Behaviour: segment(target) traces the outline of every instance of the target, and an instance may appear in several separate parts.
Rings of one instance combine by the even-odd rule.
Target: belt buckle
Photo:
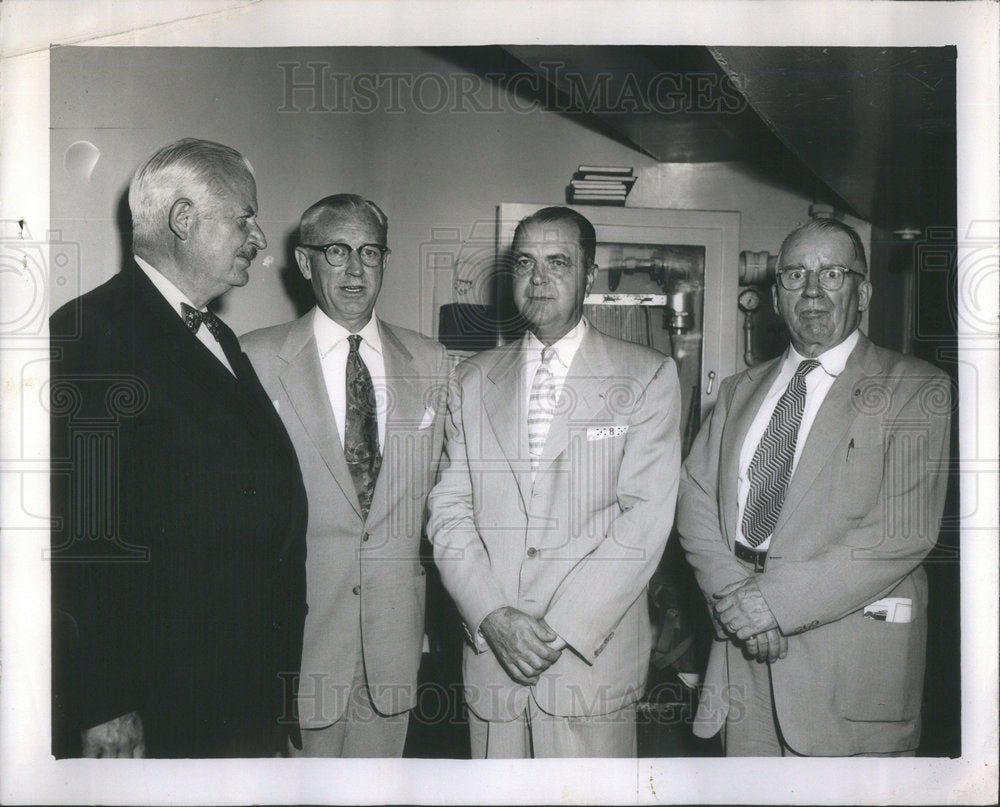
[[[753,563],[755,572],[762,573],[765,571],[765,565],[767,550],[757,550],[737,542],[734,546],[734,553],[742,560]]]

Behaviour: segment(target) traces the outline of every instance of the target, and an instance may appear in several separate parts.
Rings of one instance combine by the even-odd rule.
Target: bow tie
[[[181,310],[185,324],[192,332],[196,334],[203,323],[215,339],[219,342],[221,333],[222,323],[211,311],[200,311],[190,306],[185,303],[181,303]]]

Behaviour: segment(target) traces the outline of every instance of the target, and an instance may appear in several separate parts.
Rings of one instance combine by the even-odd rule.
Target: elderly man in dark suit
[[[248,267],[267,242],[257,222],[256,187],[249,163],[233,148],[187,138],[157,150],[135,174],[129,190],[135,261],[106,283],[62,307],[50,319],[51,338],[54,702],[57,729],[80,729],[83,756],[219,757],[272,755],[283,749],[293,723],[291,705],[304,616],[305,496],[299,467],[289,438],[233,333],[206,306],[230,288],[248,283]]]
[[[872,296],[863,246],[854,229],[832,218],[803,224],[786,238],[779,253],[773,304],[790,331],[791,345],[782,356],[724,380],[716,406],[688,455],[680,485],[678,525],[682,543],[713,613],[716,631],[694,731],[705,738],[723,729],[724,749],[731,756],[912,754],[918,743],[926,632],[927,580],[920,563],[935,543],[944,500],[949,433],[949,387],[944,373],[927,363],[873,345],[857,328]]]

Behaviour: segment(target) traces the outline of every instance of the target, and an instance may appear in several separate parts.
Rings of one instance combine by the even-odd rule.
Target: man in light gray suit
[[[475,356],[460,366],[448,407],[446,467],[432,493],[429,531],[442,580],[456,602],[468,632],[463,672],[473,757],[628,757],[636,754],[635,703],[643,694],[652,642],[646,588],[664,549],[672,522],[679,465],[679,390],[674,362],[659,352],[605,336],[582,318],[582,303],[594,279],[595,230],[586,218],[569,208],[543,208],[517,225],[513,245],[514,301],[530,328],[522,340]]]
[[[409,711],[414,707],[424,625],[425,579],[419,551],[427,495],[433,483],[442,446],[448,360],[443,346],[412,331],[387,324],[372,315],[388,260],[386,216],[375,204],[356,195],[342,194],[321,199],[302,214],[296,258],[301,273],[311,283],[318,305],[299,320],[246,334],[241,341],[296,447],[308,495],[307,615],[297,703],[304,749],[291,749],[293,755],[324,757],[399,757],[404,747]]]
[[[947,376],[928,363],[875,346],[857,328],[872,296],[863,246],[854,229],[832,218],[805,223],[786,238],[779,253],[773,304],[790,331],[791,345],[782,356],[724,380],[718,403],[692,446],[681,481],[677,523],[682,543],[713,614],[716,629],[694,733],[705,738],[722,730],[727,756],[912,754],[919,741],[927,607],[927,580],[920,563],[935,543],[944,501],[949,440],[950,400]]]

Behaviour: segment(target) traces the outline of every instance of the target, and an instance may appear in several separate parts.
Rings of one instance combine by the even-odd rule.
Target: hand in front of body
[[[714,616],[728,635],[744,643],[748,655],[760,662],[777,660],[786,656],[788,645],[787,638],[781,633],[774,615],[764,599],[754,578],[750,577],[744,580],[732,583],[713,595],[716,601],[713,605]]]
[[[144,734],[141,720],[138,712],[131,712],[81,732],[82,748],[82,756],[86,758],[141,758],[145,756]]]
[[[566,645],[546,623],[512,607],[505,606],[491,612],[482,622],[479,629],[509,676],[518,683],[526,685],[537,683],[539,675],[561,656],[561,647]]]

